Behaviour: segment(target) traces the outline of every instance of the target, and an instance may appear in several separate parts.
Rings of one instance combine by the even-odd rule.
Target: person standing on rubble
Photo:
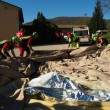
[[[74,33],[75,34],[71,33],[70,36],[69,38],[68,36],[69,46],[72,45],[70,46],[75,47],[80,48],[79,41],[79,37]]]
[[[73,34],[73,38],[74,44],[72,45],[78,48],[80,48],[79,40],[79,36],[75,33]]]

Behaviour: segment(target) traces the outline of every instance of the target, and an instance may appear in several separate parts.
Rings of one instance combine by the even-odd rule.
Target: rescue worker
[[[80,48],[79,41],[79,37],[75,32],[73,35],[73,40],[75,44],[72,45],[76,47],[79,48]]]
[[[101,47],[106,46],[109,44],[108,40],[106,38],[98,36],[97,38],[97,42]]]
[[[69,44],[68,45],[68,49],[70,47],[72,39],[71,33],[69,32],[67,32],[67,36]]]
[[[16,34],[17,37],[18,35],[18,38],[22,37],[26,35],[25,32],[25,31],[22,27]]]
[[[98,34],[95,34],[92,38],[92,43],[95,44],[97,43]]]
[[[31,52],[34,52],[34,49],[32,47],[32,42],[38,37],[38,33],[37,32],[33,32],[30,36],[22,37],[19,39],[22,40],[24,42],[26,42],[26,43],[29,48]],[[27,40],[28,41],[26,41],[26,40]]]
[[[14,43],[13,39],[9,39],[11,40],[5,40],[1,42],[0,41],[0,46],[1,54],[0,52],[1,59],[8,59],[8,61],[11,57],[11,56],[9,53],[10,49],[11,50],[11,54],[14,56],[12,57],[16,57],[14,50],[15,42]]]
[[[79,36],[78,38],[77,34],[73,33],[75,34],[72,33],[71,34],[68,40],[69,40],[70,45],[73,47],[75,47],[79,48],[80,47],[79,42]]]
[[[26,51],[26,56],[27,58],[30,54],[30,50],[25,43],[16,36],[14,36],[12,37],[13,41],[17,42],[16,43],[17,48],[18,47],[20,52],[20,56],[23,57],[24,55],[24,51]]]

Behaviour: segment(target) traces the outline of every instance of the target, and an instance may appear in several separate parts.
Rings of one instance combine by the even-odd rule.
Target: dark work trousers
[[[21,47],[26,51],[26,56],[27,58],[30,54],[30,50],[27,45],[23,42],[20,42],[19,45]]]
[[[0,50],[0,60],[6,59],[6,57]],[[9,53],[6,51],[7,56],[11,57],[10,56]]]

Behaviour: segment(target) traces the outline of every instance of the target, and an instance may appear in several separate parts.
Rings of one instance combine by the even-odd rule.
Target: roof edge
[[[18,9],[19,9],[20,14],[21,18],[20,18],[22,22],[24,22],[23,11],[22,13],[22,8],[9,3],[4,1],[0,0],[0,2],[10,5]]]

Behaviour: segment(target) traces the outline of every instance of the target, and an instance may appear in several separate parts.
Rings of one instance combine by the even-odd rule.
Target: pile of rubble
[[[81,86],[85,92],[91,94],[95,91],[105,91],[109,93],[110,91],[110,67],[109,69],[110,61],[110,45],[103,49],[94,45],[92,46],[82,50],[82,49],[83,48],[74,50],[72,49],[59,50],[49,51],[36,51],[36,52],[32,54],[30,58],[23,58],[19,57],[11,59],[10,61],[4,60],[3,59],[0,63],[0,98],[4,99],[0,101],[0,109],[3,110],[22,110],[24,107],[24,99],[29,97],[25,95],[24,90],[28,86],[28,82],[32,80],[34,78],[42,76],[50,72],[55,72],[59,73],[75,82],[76,84]],[[39,97],[33,96],[33,97],[37,99]],[[43,97],[45,96],[46,97],[44,94]],[[51,99],[50,97],[49,100]],[[27,98],[26,101],[27,103]],[[25,106],[27,105],[26,103]]]

